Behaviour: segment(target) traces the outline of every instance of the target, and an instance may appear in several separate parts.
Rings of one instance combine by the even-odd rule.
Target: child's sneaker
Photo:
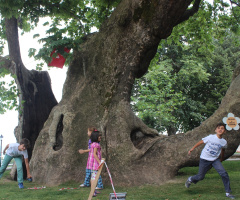
[[[185,183],[185,187],[188,188],[189,188],[192,182],[191,181],[191,177],[189,177]]]
[[[235,199],[235,196],[231,194],[229,194],[227,195],[225,196],[231,199]]]
[[[83,184],[82,184],[78,186],[81,187],[89,187],[87,186]]]
[[[94,193],[92,197],[96,197],[97,195],[96,191],[94,191]]]
[[[23,189],[24,188],[23,183],[18,183],[19,189]]]

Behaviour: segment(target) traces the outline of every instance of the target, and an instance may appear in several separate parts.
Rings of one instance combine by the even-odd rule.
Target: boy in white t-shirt
[[[25,138],[21,140],[20,144],[18,143],[13,143],[6,145],[5,149],[3,150],[3,154],[6,154],[2,163],[2,165],[0,168],[0,178],[1,178],[11,160],[14,158],[17,168],[17,179],[19,188],[22,189],[24,188],[23,183],[23,175],[22,160],[22,156],[24,157],[27,173],[27,178],[30,179],[32,178],[30,172],[29,164],[28,159],[28,155],[27,148],[31,147],[30,146],[30,141],[27,139]]]
[[[197,143],[189,150],[188,155],[190,155],[193,150],[197,147],[204,143],[205,143],[205,146],[202,151],[200,156],[199,169],[198,174],[193,176],[189,177],[185,184],[185,185],[188,189],[192,183],[196,184],[199,181],[204,179],[205,175],[210,168],[214,167],[221,177],[225,188],[226,193],[226,197],[228,197],[232,199],[236,199],[235,198],[231,193],[230,182],[228,174],[223,167],[221,162],[223,161],[225,148],[227,148],[227,141],[221,136],[226,132],[225,125],[226,124],[220,123],[216,126],[215,133],[217,134],[213,134],[206,137],[202,138],[202,140]],[[220,153],[221,155],[220,159],[219,160]]]

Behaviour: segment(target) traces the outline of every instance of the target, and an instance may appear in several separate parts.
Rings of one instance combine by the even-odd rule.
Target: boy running
[[[185,184],[185,185],[188,189],[192,183],[196,184],[199,181],[204,179],[205,175],[210,168],[214,167],[221,177],[225,188],[226,193],[226,197],[228,197],[232,199],[236,199],[235,198],[231,193],[230,182],[228,174],[223,167],[221,162],[223,161],[225,148],[227,147],[227,141],[223,138],[222,137],[225,132],[226,132],[225,125],[226,124],[220,123],[216,125],[215,133],[217,134],[212,134],[206,137],[202,138],[202,140],[197,143],[189,150],[188,155],[190,155],[193,150],[205,142],[205,146],[202,151],[200,156],[199,169],[198,174],[193,176],[190,176],[187,180]],[[221,158],[219,160],[219,158],[220,153],[221,154]]]

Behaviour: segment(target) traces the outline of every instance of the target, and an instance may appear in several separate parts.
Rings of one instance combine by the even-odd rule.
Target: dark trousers
[[[195,184],[199,181],[204,179],[205,175],[210,168],[213,167],[214,167],[217,172],[218,172],[222,179],[225,189],[225,190],[227,193],[231,193],[230,182],[228,174],[224,168],[222,164],[219,159],[213,161],[209,161],[202,159],[200,159],[199,168],[198,174],[191,177],[191,182],[195,183]]]

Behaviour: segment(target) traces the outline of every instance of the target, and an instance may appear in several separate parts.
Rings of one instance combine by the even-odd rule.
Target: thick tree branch
[[[236,6],[240,7],[240,4],[234,1],[230,0],[231,4],[235,4]]]
[[[233,4],[238,6],[239,7],[240,7],[240,3],[239,5],[238,3],[231,0],[230,0],[232,13],[234,17],[238,24],[239,24],[239,20],[237,16],[236,15],[235,10],[233,6]]]
[[[14,61],[17,65],[22,65],[22,61],[21,57],[19,41],[18,34],[18,23],[16,18],[14,17],[13,17],[9,19],[7,18],[5,19],[6,33],[8,43],[9,55],[10,59]]]
[[[177,25],[187,20],[196,13],[198,12],[199,8],[199,7],[201,0],[195,0],[195,1],[192,8],[188,10],[186,10],[182,17],[179,19],[175,25]]]

